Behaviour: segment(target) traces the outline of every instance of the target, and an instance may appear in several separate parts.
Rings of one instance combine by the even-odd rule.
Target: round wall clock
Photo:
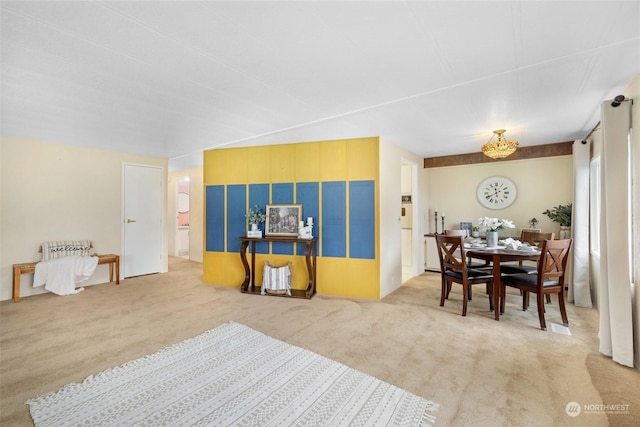
[[[479,184],[477,191],[477,197],[479,202],[485,207],[491,209],[503,209],[509,206],[515,201],[517,194],[517,190],[515,185],[510,179],[499,176],[494,176],[486,179]]]

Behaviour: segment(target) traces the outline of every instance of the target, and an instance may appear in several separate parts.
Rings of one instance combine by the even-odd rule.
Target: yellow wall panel
[[[348,180],[369,180],[378,178],[379,170],[379,138],[367,138],[347,140],[347,166]]]
[[[238,253],[206,252],[205,250],[203,258],[203,281],[206,283],[231,286],[236,286],[239,288],[244,278],[245,273]]]
[[[225,164],[227,184],[237,184],[246,183],[248,180],[248,174],[247,157],[249,154],[249,150],[242,148],[236,149],[225,149],[225,158],[226,164]]]
[[[318,269],[317,288],[319,293],[331,295],[346,295],[347,281],[347,258],[327,258],[318,259]]]
[[[271,150],[271,160],[270,164],[271,168],[271,182],[274,183],[293,182],[295,179],[296,149],[295,144],[283,144],[281,145],[276,145],[270,146]]]
[[[296,153],[295,164],[295,182],[316,182],[321,180],[320,170],[321,170],[319,159],[320,159],[320,143],[303,143],[299,144],[295,144]]]
[[[224,155],[225,150],[210,150],[204,152],[204,165],[207,165],[203,169],[203,181],[205,185],[221,185],[226,183],[227,164],[225,160],[226,156]]]
[[[348,259],[348,268],[346,294],[348,296],[362,298],[370,298],[379,299],[379,268],[377,260],[352,259]]]
[[[272,151],[270,146],[260,146],[258,147],[253,147],[245,149],[246,151],[245,159],[247,164],[247,170],[248,182],[249,184],[271,182],[271,157]]]
[[[346,143],[343,139],[339,141],[330,141],[322,142],[320,152],[321,150],[321,181],[337,181],[346,180],[347,175],[346,152]]]

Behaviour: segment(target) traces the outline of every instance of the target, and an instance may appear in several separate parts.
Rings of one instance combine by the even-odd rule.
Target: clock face
[[[498,176],[494,176],[486,179],[478,186],[477,193],[478,201],[485,207],[491,209],[502,209],[508,207],[514,202],[517,195],[517,190],[515,184],[507,178]]]

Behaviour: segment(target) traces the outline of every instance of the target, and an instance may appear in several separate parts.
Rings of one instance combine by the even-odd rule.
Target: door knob
[[[132,223],[137,221],[133,219],[132,219],[127,219],[126,222],[128,223]]]

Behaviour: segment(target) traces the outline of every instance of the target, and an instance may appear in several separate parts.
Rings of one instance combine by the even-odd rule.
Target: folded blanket
[[[34,288],[46,284],[45,289],[58,295],[69,295],[81,292],[84,288],[76,289],[76,285],[88,279],[94,272],[98,262],[98,257],[80,256],[75,255],[36,263],[33,284]]]

